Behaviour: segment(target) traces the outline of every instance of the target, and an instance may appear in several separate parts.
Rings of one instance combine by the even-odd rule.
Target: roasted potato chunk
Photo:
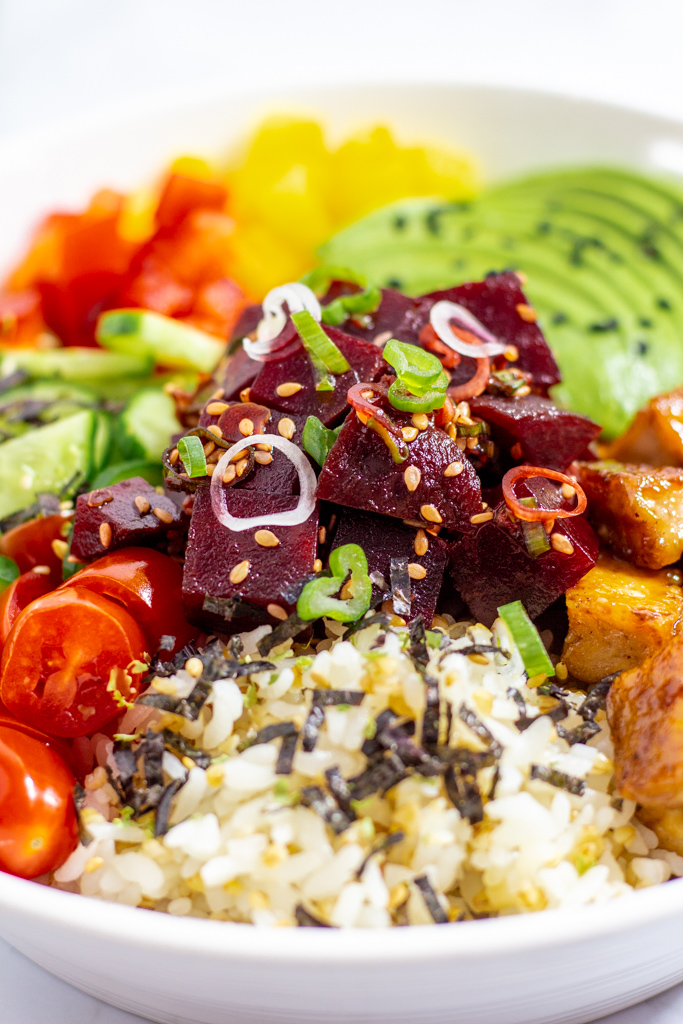
[[[683,617],[683,593],[674,580],[673,572],[644,570],[602,552],[597,563],[566,595],[569,629],[561,658],[574,678],[592,684],[612,673],[631,669],[668,642],[680,630]]]
[[[628,430],[619,438],[603,449],[606,457],[634,463],[641,463],[651,466],[676,466],[683,467],[683,387],[652,399],[646,407],[638,412]]]
[[[578,478],[588,498],[588,512],[590,520],[602,542],[616,554],[643,568],[658,569],[678,561],[683,553],[683,469],[650,467],[643,465],[625,464],[610,462],[577,463]]]
[[[649,807],[672,808],[683,806],[683,636],[676,636],[664,647],[637,667],[619,676],[612,685],[607,698],[607,713],[615,749],[615,781],[620,794]]]
[[[683,855],[683,808],[676,807],[667,809],[648,807],[641,807],[638,816],[645,825],[655,832],[662,848]]]

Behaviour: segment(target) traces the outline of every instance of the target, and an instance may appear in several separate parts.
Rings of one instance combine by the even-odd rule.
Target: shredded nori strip
[[[380,591],[385,592],[390,588],[383,574],[376,570],[374,570],[368,575],[373,585],[377,587]]]
[[[425,628],[424,620],[422,615],[419,615],[410,622],[408,628],[410,644],[408,650],[409,657],[420,667],[426,666],[429,660],[429,653],[427,648]]]
[[[391,558],[390,565],[390,575],[392,602],[394,613],[399,616],[408,617],[411,613],[411,582],[408,570],[408,557]]]
[[[385,793],[405,778],[408,773],[405,765],[395,753],[391,752],[382,760],[378,761],[363,772],[349,781],[353,799],[362,800],[378,792]]]
[[[128,793],[132,784],[134,776],[137,770],[137,754],[128,746],[122,746],[118,743],[114,743],[113,755],[118,771],[117,781],[123,793]]]
[[[383,731],[387,724],[397,721],[399,717],[393,710],[387,708],[378,715],[375,720],[375,732],[373,737],[365,740],[361,748],[362,753],[369,758],[381,752],[383,745],[378,738],[379,734]]]
[[[351,801],[353,797],[349,784],[343,777],[339,768],[335,766],[325,771],[325,776],[327,781],[328,787],[342,810],[351,820],[355,820],[356,816],[351,806]]]
[[[300,902],[295,908],[294,913],[298,926],[303,927],[330,928],[335,927],[318,918],[305,909]]]
[[[157,655],[150,666],[150,672],[165,679],[183,669],[186,662],[190,657],[197,656],[198,652],[196,646],[192,640],[171,659],[166,661],[161,661]]]
[[[507,697],[512,699],[517,706],[520,712],[520,717],[525,717],[527,709],[526,703],[519,690],[514,687],[509,687],[506,693]]]
[[[516,727],[520,732],[524,731],[540,718],[546,717],[556,724],[566,718],[573,709],[564,701],[560,701],[557,705],[548,711],[540,714],[534,717],[533,716],[521,715],[518,720],[514,723]]]
[[[266,611],[242,600],[240,596],[224,598],[206,595],[203,602],[202,610],[211,614],[217,615],[227,622],[244,617],[248,617],[260,624],[264,623],[269,619]]]
[[[185,779],[174,779],[165,787],[158,802],[155,813],[154,828],[154,834],[155,838],[159,838],[167,833],[169,828],[169,820],[173,798],[185,783]]]
[[[450,921],[426,875],[414,879],[414,883],[422,895],[425,904],[433,920],[437,924],[445,924]]]
[[[557,684],[553,682],[541,684],[537,689],[538,693],[544,696],[554,697],[558,699],[563,699],[570,696],[570,691],[561,687]]]
[[[366,618],[363,618],[348,626],[344,635],[345,640],[357,632],[373,625],[378,624],[384,627],[388,627],[391,621],[391,616],[382,612],[378,612]]]
[[[206,769],[211,764],[211,758],[209,754],[204,751],[200,750],[182,736],[169,730],[164,730],[163,733],[166,747],[176,753],[181,757],[188,757],[196,763],[198,767]]]
[[[179,698],[173,696],[169,694],[165,694],[153,692],[146,692],[136,700],[136,704],[152,707],[167,713],[178,713],[177,709],[180,702]]]
[[[460,708],[458,714],[460,718],[468,727],[479,738],[487,745],[491,752],[498,756],[502,753],[502,748],[500,744],[494,737],[478,716],[463,703]]]
[[[588,695],[584,700],[578,710],[579,715],[587,721],[593,721],[597,713],[600,709],[604,707],[606,699],[612,684],[620,673],[615,673],[605,677],[592,687]]]
[[[165,742],[162,734],[148,730],[137,752],[138,758],[142,755],[144,777],[149,790],[154,786],[163,786],[163,779],[162,760],[165,747]]]
[[[87,829],[82,820],[81,815],[84,805],[86,794],[84,787],[78,782],[76,782],[73,792],[74,805],[76,810],[79,842],[86,847],[92,843],[94,838]]]
[[[306,752],[310,752],[314,750],[318,739],[320,729],[325,719],[325,714],[323,708],[318,705],[313,704],[302,730],[302,749]]]
[[[483,821],[483,803],[480,791],[474,774],[461,767],[457,768],[449,764],[444,775],[444,784],[447,795],[462,817],[474,824]]]
[[[310,627],[311,623],[300,618],[295,611],[290,616],[276,627],[259,642],[258,647],[259,653],[264,657],[268,655],[271,650],[288,639],[292,639]]]
[[[425,688],[425,708],[422,725],[422,744],[425,750],[431,754],[436,753],[439,741],[441,705],[438,679],[425,674],[424,678]]]
[[[531,779],[537,779],[564,790],[574,795],[581,796],[585,793],[585,781],[558,770],[545,766],[533,765],[531,769]]]
[[[389,723],[379,729],[376,735],[376,739],[381,746],[397,755],[406,767],[415,767],[422,775],[431,776],[440,774],[442,770],[442,764],[439,758],[433,757],[415,743],[411,737],[415,730],[415,723],[412,721],[395,725]]]
[[[359,706],[366,695],[364,691],[350,690],[314,689],[312,692],[313,700],[313,704],[322,707],[340,705],[344,705]]]
[[[376,855],[384,852],[405,839],[405,833],[399,830],[388,834],[378,843],[374,846],[366,856],[359,867],[356,872],[356,878],[360,880],[371,858]]]
[[[230,639],[228,645],[228,652],[231,658],[238,660],[243,653],[244,647],[242,640],[240,639],[239,635],[233,635]]]
[[[297,732],[296,724],[292,721],[270,724],[259,730],[254,738],[248,741],[248,746],[250,746],[267,743],[277,738],[295,735]]]
[[[158,648],[161,651],[171,651],[175,645],[176,637],[168,634],[165,634],[160,637]]]
[[[556,725],[556,730],[559,737],[563,739],[571,746],[577,743],[586,743],[595,735],[600,732],[600,725],[594,721],[590,720],[584,722],[572,730],[568,730],[560,725]]]
[[[308,786],[301,789],[301,803],[315,811],[323,821],[331,827],[336,834],[340,834],[348,828],[352,821],[351,817],[345,813],[333,797],[318,786]]]
[[[482,644],[472,643],[470,646],[458,649],[457,653],[461,653],[466,655],[477,654],[497,654],[502,656],[508,660],[511,656],[509,652],[498,646],[490,644]]]
[[[275,774],[279,776],[290,775],[293,770],[293,760],[295,755],[298,738],[298,732],[283,736],[282,742],[276,764]]]

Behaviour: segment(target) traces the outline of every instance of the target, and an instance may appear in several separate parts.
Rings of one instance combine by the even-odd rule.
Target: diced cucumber
[[[88,478],[92,470],[94,445],[98,424],[98,416],[93,410],[85,410],[0,444],[0,478],[2,485],[0,492],[0,519],[30,505],[41,492],[73,494],[79,485]]]
[[[147,354],[116,352],[84,347],[70,347],[50,349],[0,349],[0,376],[6,376],[21,368],[33,378],[46,379],[59,379],[81,384],[104,385],[109,378],[145,376],[151,372],[153,361]]]
[[[93,456],[91,474],[95,474],[105,467],[112,452],[114,433],[114,419],[111,414],[104,412],[97,412],[97,422],[93,445]]]
[[[39,425],[50,423],[75,413],[85,408],[93,408],[99,401],[94,391],[64,382],[43,381],[12,388],[0,395],[0,436],[13,437],[23,434]]]
[[[132,458],[142,457],[149,461],[159,460],[165,449],[170,445],[172,435],[178,433],[182,428],[175,414],[175,406],[172,398],[161,389],[149,388],[140,391],[131,399],[119,418],[120,432],[117,441],[121,450]]]
[[[129,460],[107,466],[92,480],[91,485],[92,489],[107,487],[124,480],[139,476],[146,480],[154,486],[162,485],[163,479],[161,461],[152,462],[144,460]]]
[[[144,354],[153,358],[157,364],[172,367],[187,367],[211,374],[225,352],[225,343],[202,331],[176,320],[148,310],[127,309],[108,311],[100,317],[96,332],[97,341],[106,348],[118,353]]]

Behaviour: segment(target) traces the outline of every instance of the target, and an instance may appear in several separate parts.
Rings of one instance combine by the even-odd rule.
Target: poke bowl
[[[683,164],[683,124],[585,100],[518,90],[444,83],[330,88],[278,97],[277,107],[308,125],[319,122],[337,141],[368,125],[388,125],[399,141],[387,166],[397,180],[411,160],[410,184],[392,193],[383,180],[363,207],[374,156],[357,176],[341,141],[328,210],[307,202],[318,164],[290,161],[286,186],[295,197],[286,218],[276,203],[277,238],[304,238],[293,260],[284,246],[266,270],[252,252],[277,246],[255,213],[254,164],[231,179],[238,242],[229,242],[237,283],[204,289],[188,313],[160,304],[170,286],[152,259],[186,222],[189,179],[202,197],[202,231],[222,245],[224,195],[205,168],[273,112],[272,97],[236,94],[179,98],[9,144],[0,153],[0,182],[10,196],[0,256],[16,294],[39,296],[27,314],[17,298],[7,325],[0,377],[22,392],[21,434],[2,436],[1,552],[21,569],[4,607],[0,742],[18,731],[26,748],[44,741],[77,794],[58,853],[41,838],[16,854],[0,824],[9,873],[0,872],[0,935],[37,963],[92,995],[155,1020],[188,1024],[294,1021],[516,1024],[588,1022],[683,980],[682,895],[675,718],[680,590],[679,465],[659,424],[678,424],[673,388],[683,382],[677,340],[679,169]],[[105,220],[125,193],[127,290],[110,301],[114,240],[106,235],[105,269],[87,266],[68,296],[54,273],[55,237],[75,224],[57,212],[17,270],[17,257],[40,215],[87,205]],[[101,658],[112,635],[125,636],[126,659],[98,669],[105,685],[50,704],[76,649]],[[11,538],[35,503],[37,522],[64,521],[30,560]],[[150,227],[148,182],[179,153],[201,154],[174,164]],[[631,506],[666,524],[652,541],[627,518]],[[94,407],[85,398],[103,354],[114,361]],[[78,222],[69,259],[84,266],[91,224]],[[181,250],[175,297],[202,249],[192,243]],[[654,679],[670,694],[666,715],[647,704]],[[58,459],[46,459],[42,430],[62,431]],[[40,344],[21,342],[33,315],[40,317]],[[532,431],[506,410],[532,407]],[[39,646],[45,678],[29,687]],[[276,488],[252,487],[275,469]],[[24,575],[35,589],[19,603]],[[323,270],[305,263],[319,248]],[[39,419],[59,404],[61,418]]]

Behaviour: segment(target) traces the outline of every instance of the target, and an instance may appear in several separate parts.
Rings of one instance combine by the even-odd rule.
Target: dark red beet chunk
[[[229,633],[252,628],[263,622],[278,623],[267,611],[268,604],[278,605],[288,615],[294,610],[296,598],[291,588],[312,571],[317,549],[318,514],[316,510],[304,524],[288,527],[264,525],[263,529],[270,529],[280,541],[277,547],[261,547],[254,538],[256,529],[234,532],[223,526],[213,514],[209,488],[201,488],[196,495],[187,546],[183,580],[183,598],[188,619],[205,630]],[[241,490],[228,493],[228,507],[233,515],[243,517],[259,515],[265,512],[283,512],[296,506],[296,497]],[[216,600],[240,602],[229,619],[215,611],[203,609],[206,597]],[[249,570],[242,582],[230,583],[230,572],[244,560],[249,561]]]
[[[228,359],[222,383],[225,398],[229,400],[236,399],[244,388],[250,386],[258,374],[263,364],[252,359],[247,354],[241,345]]]
[[[386,444],[376,432],[362,425],[357,416],[353,413],[346,421],[335,444],[328,455],[318,481],[317,497],[338,504],[431,525],[421,514],[421,507],[428,505],[437,509],[444,528],[471,531],[470,517],[482,511],[480,482],[472,466],[457,446],[443,430],[431,427],[419,432],[416,438],[408,446],[410,454],[406,462],[396,465]],[[404,473],[410,465],[420,470],[420,481],[414,492],[407,489]],[[444,472],[451,463],[460,463],[464,469],[456,476],[444,477]]]
[[[429,546],[425,555],[418,556],[415,551],[415,541],[417,530],[387,517],[348,509],[342,509],[332,548],[351,543],[360,545],[366,554],[369,570],[381,573],[389,588],[390,580],[390,563],[392,558],[407,558],[409,562],[422,566],[426,571],[426,578],[419,580],[411,579],[411,620],[421,614],[428,629],[434,616],[447,560],[447,545],[438,537],[426,535]],[[390,589],[384,592],[377,586],[373,586],[373,600],[383,593],[385,599],[389,600],[391,596]]]
[[[316,392],[312,363],[303,347],[284,359],[264,363],[261,371],[251,387],[250,396],[251,400],[279,410],[293,418],[302,418],[303,424],[309,415],[317,416],[327,427],[337,424],[348,413],[347,394],[349,388],[360,381],[374,381],[388,369],[379,349],[371,343],[351,336],[333,327],[324,327],[325,331],[346,358],[351,368],[347,373],[336,376],[334,392]],[[289,382],[302,384],[302,389],[289,397],[278,396],[277,387]],[[284,330],[295,330],[291,324]]]
[[[473,616],[489,627],[497,616],[497,607],[509,602],[521,599],[531,618],[535,618],[591,569],[597,558],[599,541],[584,516],[556,520],[554,531],[566,536],[574,548],[574,553],[570,555],[551,550],[534,558],[528,553],[520,526],[510,521],[505,503],[501,502],[496,508],[493,519],[479,527],[474,534],[460,538],[450,546],[449,569],[455,586],[468,605]]]
[[[186,529],[186,519],[176,503],[167,495],[161,495],[144,479],[135,477],[110,486],[78,496],[71,547],[71,554],[81,561],[86,562],[99,557],[110,551],[129,546],[140,545],[157,547],[167,539],[173,539]],[[142,512],[135,504],[135,497],[140,497],[149,503],[149,510]]]
[[[407,313],[415,306],[415,300],[393,289],[382,289],[382,300],[377,310],[367,315],[370,323],[363,323],[363,316],[358,319],[349,318],[339,327],[346,333],[372,341],[379,336],[383,335],[388,331],[392,337],[393,332],[402,322]],[[326,303],[343,292],[334,293],[331,289],[329,295],[321,302]]]
[[[512,364],[518,369],[530,372],[533,376],[534,388],[544,394],[551,385],[560,382],[560,372],[550,349],[536,322],[527,322],[520,314],[518,306],[529,308],[528,301],[522,290],[517,275],[512,272],[491,275],[481,282],[473,282],[420,297],[412,310],[408,311],[402,323],[396,327],[396,338],[417,344],[420,331],[428,322],[431,308],[439,300],[449,300],[467,308],[478,320],[501,340],[517,348],[520,357]],[[460,383],[459,374],[453,377],[453,383]],[[474,365],[468,360],[463,360],[471,369]],[[473,370],[464,376],[463,380],[472,376]]]
[[[471,413],[490,423],[492,440],[499,446],[502,464],[505,469],[522,462],[563,471],[576,459],[583,456],[589,443],[599,435],[601,428],[586,417],[559,408],[548,399],[535,395],[514,399],[484,395],[470,400]],[[516,445],[522,446],[510,455],[510,451]]]

